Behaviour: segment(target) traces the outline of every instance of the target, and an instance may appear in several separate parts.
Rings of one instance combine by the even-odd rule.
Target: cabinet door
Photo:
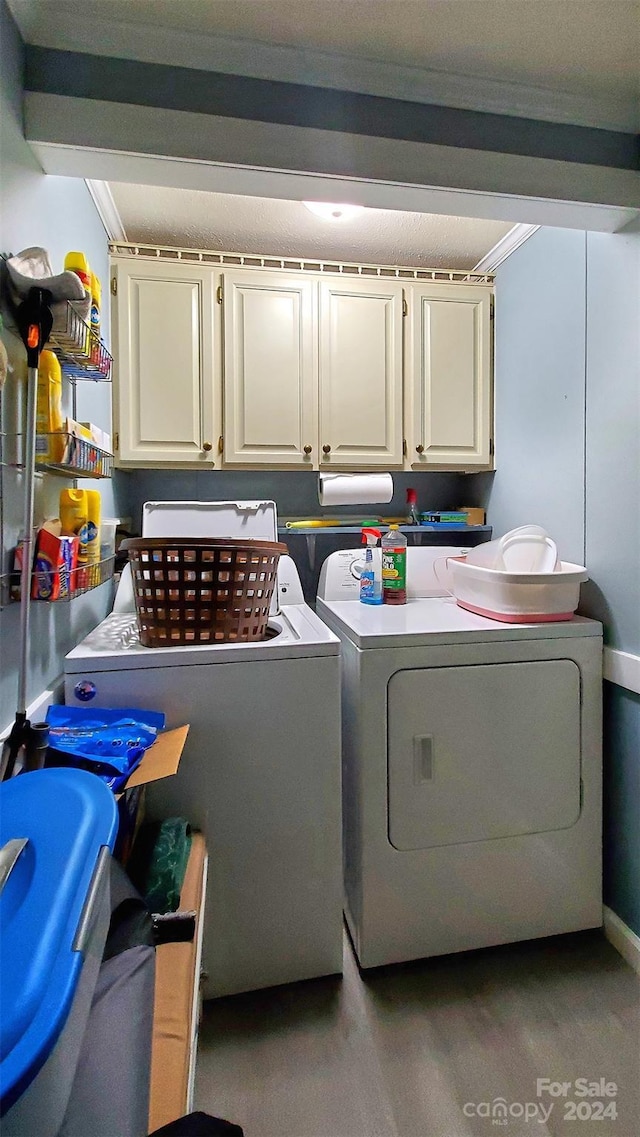
[[[400,283],[359,279],[351,281],[322,280],[320,284],[320,466],[324,469],[331,466],[400,466],[403,460],[402,413],[402,313],[403,291]]]
[[[561,659],[412,669],[395,672],[388,685],[388,815],[390,843],[397,849],[410,850],[501,839],[571,828],[578,820],[581,806],[580,670],[572,660]]]
[[[317,460],[317,418],[316,403],[317,359],[316,334],[317,322],[316,281],[312,278],[295,277],[277,273],[243,271],[224,274],[223,289],[224,325],[224,396],[223,429],[225,463],[238,464],[312,467]]]
[[[117,282],[114,328],[117,361],[115,399],[120,461],[124,464],[173,463],[211,465],[214,455],[213,270],[198,266],[130,260],[114,262],[111,271]]]
[[[410,329],[410,361],[408,423],[409,459],[414,470],[432,465],[470,467],[491,465],[492,388],[491,379],[491,293],[490,287],[435,284],[412,285],[409,290]]]

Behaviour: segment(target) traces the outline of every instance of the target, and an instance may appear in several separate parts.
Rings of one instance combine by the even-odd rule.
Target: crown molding
[[[540,225],[528,224],[516,224],[474,267],[473,272],[492,273],[513,253],[540,228]]]
[[[585,96],[536,86],[398,65],[382,61],[229,37],[200,35],[133,23],[101,20],[95,13],[69,15],[51,3],[40,8],[36,27],[16,5],[15,15],[26,41],[39,46],[173,66],[337,89],[430,104],[633,133],[640,128],[638,108],[634,100]]]
[[[95,205],[108,237],[113,242],[127,242],[126,232],[108,183],[104,181],[89,179],[85,179],[85,183]]]

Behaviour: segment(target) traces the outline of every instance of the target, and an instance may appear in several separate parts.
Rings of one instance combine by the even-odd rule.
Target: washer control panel
[[[347,600],[359,598],[360,576],[365,563],[362,551],[350,549],[331,554],[322,565],[318,587],[318,597],[327,600]]]

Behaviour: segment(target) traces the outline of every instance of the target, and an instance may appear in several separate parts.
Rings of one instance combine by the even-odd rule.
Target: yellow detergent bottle
[[[99,278],[91,271],[91,307],[90,311],[91,343],[91,362],[95,367],[99,368],[101,360],[100,345],[100,317],[101,295],[101,286]]]
[[[98,566],[100,559],[101,521],[101,496],[99,490],[86,490],[87,504],[87,560],[89,565],[96,566],[90,569],[90,585],[96,585],[100,583],[100,570]]]
[[[88,491],[81,489],[63,489],[60,494],[60,518],[62,525],[62,534],[70,536],[74,535],[78,536],[77,583],[77,588],[82,590],[87,588],[89,583],[88,568],[89,505],[88,498]]]
[[[60,364],[54,352],[46,349],[41,352],[38,370],[36,426],[37,433],[36,448],[36,456],[40,461],[57,463],[61,461],[64,449],[62,405],[62,374]]]
[[[63,268],[67,271],[73,271],[80,279],[87,294],[91,296],[91,272],[88,261],[84,253],[77,251],[72,251],[66,254]]]
[[[92,298],[91,281],[92,275],[88,260],[82,251],[71,251],[65,256],[64,269],[75,273],[79,278],[85,290],[85,301],[75,305],[85,321],[87,328],[86,334],[83,333],[83,342],[77,345],[89,358],[91,354],[91,338],[88,330],[91,320],[91,308]]]

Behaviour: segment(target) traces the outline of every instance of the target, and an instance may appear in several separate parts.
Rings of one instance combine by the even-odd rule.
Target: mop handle
[[[33,287],[17,311],[17,322],[27,354],[27,390],[24,457],[24,505],[23,520],[24,542],[22,552],[20,626],[20,659],[18,675],[17,712],[26,716],[28,661],[33,549],[34,499],[38,366],[41,352],[49,338],[53,321],[50,305],[52,296],[48,290]]]
[[[19,666],[17,698],[17,711],[26,714],[29,634],[30,628],[33,546],[34,492],[34,477],[36,442],[36,416],[38,368],[29,366],[27,374],[27,395],[24,464],[23,538],[21,574],[20,640],[21,648]]]

